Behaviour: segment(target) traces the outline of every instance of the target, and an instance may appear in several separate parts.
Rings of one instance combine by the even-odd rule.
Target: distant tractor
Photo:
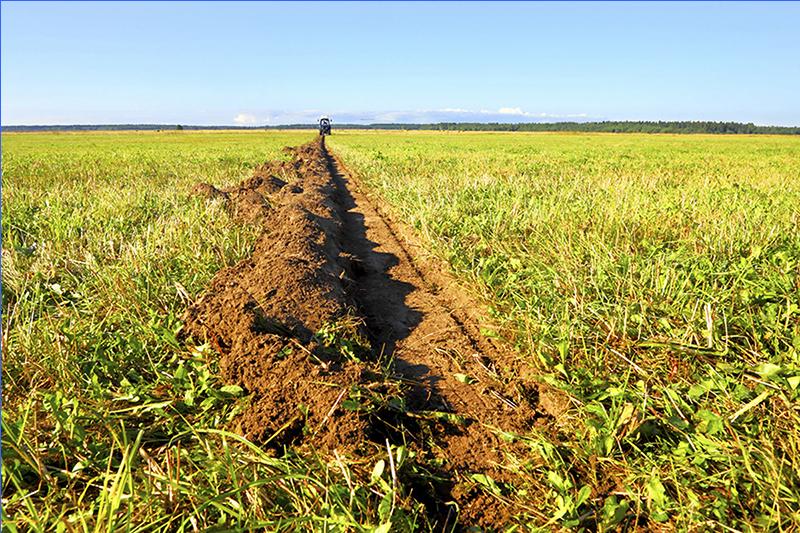
[[[322,116],[319,120],[319,132],[321,136],[327,135],[331,135],[331,123],[330,118],[326,116]]]

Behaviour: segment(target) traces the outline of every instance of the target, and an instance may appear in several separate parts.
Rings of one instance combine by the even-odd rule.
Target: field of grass
[[[621,516],[634,512],[642,526],[687,529],[780,529],[800,526],[800,139],[795,137],[548,134],[398,133],[342,133],[332,136],[329,144],[356,173],[387,201],[398,216],[414,226],[435,253],[445,258],[491,305],[526,359],[547,381],[571,395],[572,407],[561,422],[557,458],[543,453],[538,473],[551,490],[539,507],[563,525],[577,525],[592,508],[601,527],[613,528]]]
[[[281,157],[280,147],[306,142],[315,134],[301,131],[286,133],[203,132],[38,134],[3,135],[2,225],[3,335],[3,530],[16,531],[206,530],[215,526],[302,529],[308,522],[344,529],[354,524],[368,526],[377,513],[362,494],[352,499],[345,465],[328,465],[312,455],[277,457],[221,429],[246,403],[241,390],[218,382],[215,353],[204,349],[191,350],[175,340],[181,314],[219,269],[249,255],[258,231],[234,223],[221,205],[188,197],[189,189],[199,181],[228,186],[250,175],[255,164]]]
[[[535,502],[545,528],[592,526],[612,530],[624,523],[663,529],[787,529],[800,524],[800,141],[795,137],[363,132],[335,132],[327,144],[478,294],[487,301],[533,372],[572,398],[557,435],[528,435],[533,460],[524,468],[544,489]],[[189,198],[188,192],[199,180],[225,186],[245,178],[257,163],[280,157],[280,147],[309,141],[313,132],[40,133],[3,135],[3,427],[3,527],[14,530],[203,530],[211,528],[370,530],[382,524],[423,523],[419,506],[401,500],[404,488],[350,473],[373,468],[305,453],[277,457],[220,428],[248,403],[240,388],[219,383],[213,350],[187,348],[175,338],[182,312],[219,269],[250,254],[257,230],[236,224],[219,204]]]

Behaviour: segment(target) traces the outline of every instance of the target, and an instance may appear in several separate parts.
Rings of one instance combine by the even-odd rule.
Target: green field
[[[349,502],[323,510],[321,499],[330,484],[325,465],[290,459],[279,460],[218,430],[242,406],[236,391],[226,391],[215,377],[216,360],[212,353],[191,352],[175,339],[181,313],[220,267],[232,264],[250,254],[257,231],[234,224],[222,206],[190,199],[188,192],[199,180],[227,186],[248,177],[257,163],[280,157],[282,147],[307,141],[311,133],[167,133],[20,134],[3,136],[3,526],[8,529],[110,531],[132,525],[133,530],[205,529],[220,524],[282,523],[286,528],[316,512],[349,521]],[[268,479],[275,488],[262,502],[252,499]]]
[[[564,464],[542,468],[552,487],[551,514],[575,518],[581,513],[572,505],[584,484],[596,495],[605,491],[603,517],[629,508],[679,528],[776,528],[800,523],[800,201],[800,139],[789,137],[548,134],[344,134],[332,137],[330,145],[373,188],[489,302],[526,359],[545,379],[568,392],[574,401],[558,439],[566,451]]]
[[[327,145],[414,230],[431,252],[447,260],[458,277],[487,303],[533,374],[570,395],[571,407],[559,420],[557,435],[529,434],[531,458],[524,468],[533,482],[529,495],[542,515],[531,527],[630,527],[676,529],[789,529],[800,525],[800,138],[772,136],[350,132],[335,132]],[[222,429],[247,403],[240,391],[217,380],[214,351],[189,349],[176,340],[181,314],[219,269],[249,255],[258,232],[236,224],[219,204],[188,197],[197,181],[227,186],[246,178],[256,164],[282,156],[279,148],[311,140],[313,132],[44,133],[3,135],[3,525],[10,530],[201,530],[211,528],[370,530],[380,524],[425,524],[421,506],[406,500],[404,486],[391,488],[390,509],[373,487],[368,466],[296,452],[279,458]]]

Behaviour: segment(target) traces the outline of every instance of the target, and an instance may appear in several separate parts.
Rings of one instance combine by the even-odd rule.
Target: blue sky
[[[522,121],[587,120],[731,120],[764,124],[800,125],[800,3],[735,2],[731,3],[237,3],[195,2],[63,3],[3,1],[1,58],[2,124],[178,123],[212,125],[312,122],[321,112],[331,114],[335,122]]]

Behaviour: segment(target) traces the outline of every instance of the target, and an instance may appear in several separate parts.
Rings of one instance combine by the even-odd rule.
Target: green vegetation
[[[188,192],[198,180],[224,186],[248,177],[256,164],[281,157],[280,147],[306,142],[314,133],[171,133],[12,134],[3,136],[3,412],[3,531],[190,531],[235,528],[360,530],[402,508],[394,489],[378,478],[372,487],[351,484],[350,464],[329,462],[309,453],[277,457],[223,428],[247,403],[240,388],[217,380],[216,354],[206,346],[188,347],[175,340],[181,314],[218,269],[250,254],[257,231],[234,223],[220,204],[189,198]]]
[[[454,271],[493,306],[493,312],[543,379],[566,392],[573,398],[555,441],[531,434],[531,451],[541,458],[529,468],[550,491],[535,504],[552,522],[567,526],[592,525],[609,530],[634,517],[641,526],[696,530],[790,529],[800,525],[800,139],[788,137],[741,137],[568,134],[368,133],[340,132],[328,144],[426,240],[431,249],[449,261]]]
[[[474,478],[488,493],[535,498],[534,528],[581,527],[614,530],[622,525],[670,529],[789,529],[800,524],[800,155],[800,138],[751,137],[399,132],[336,132],[327,143],[487,302],[539,379],[566,392],[573,399],[556,436],[534,430],[523,438],[530,452],[519,464],[530,486],[508,488],[483,475]],[[9,531],[266,529],[271,530],[387,531],[390,519],[398,531],[422,526],[424,514],[394,470],[413,463],[405,446],[394,447],[377,462],[323,458],[306,449],[277,454],[245,441],[226,425],[249,403],[241,389],[218,381],[215,352],[207,346],[186,346],[175,339],[182,312],[220,268],[250,254],[257,230],[234,223],[220,204],[187,196],[195,182],[229,185],[247,177],[256,164],[279,157],[281,146],[305,143],[315,132],[165,132],[3,134],[3,527]],[[333,327],[319,333],[326,346],[354,353],[356,348]]]

